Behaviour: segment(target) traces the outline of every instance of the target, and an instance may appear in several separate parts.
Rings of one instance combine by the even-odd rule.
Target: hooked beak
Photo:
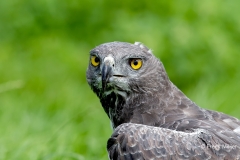
[[[110,78],[113,74],[114,60],[112,56],[110,55],[105,58],[104,59],[102,70],[102,87],[103,91],[105,91],[107,84],[108,83]]]
[[[112,75],[112,66],[108,63],[104,63],[102,69],[102,86],[103,92],[106,88],[106,86],[109,81],[109,79]]]

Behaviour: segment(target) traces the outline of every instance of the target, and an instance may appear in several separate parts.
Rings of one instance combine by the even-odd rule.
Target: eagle
[[[211,159],[230,159],[240,159],[240,120],[222,113],[201,108],[192,101],[170,81],[168,76],[161,61],[153,55],[151,50],[140,42],[136,42],[133,44],[125,42],[110,42],[99,45],[90,51],[89,64],[86,75],[88,83],[93,91],[99,98],[103,108],[110,120],[113,129],[113,133],[107,142],[107,147],[109,159],[114,160],[143,160],[196,159],[202,160]]]

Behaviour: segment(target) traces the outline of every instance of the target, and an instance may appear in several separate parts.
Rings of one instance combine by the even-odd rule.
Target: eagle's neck
[[[145,124],[155,126],[160,126],[166,123],[166,115],[173,111],[177,109],[177,105],[181,102],[183,106],[185,102],[189,103],[193,103],[194,102],[189,102],[190,100],[176,87],[172,84],[165,90],[156,90],[156,92],[147,92],[132,94],[124,94],[123,92],[120,94],[116,92],[112,92],[107,95],[101,97],[100,100],[105,111],[111,121],[113,128],[115,128],[123,123],[127,123],[131,122],[132,123]],[[175,115],[170,115],[173,116]]]
[[[142,115],[151,111],[157,109],[159,114],[161,114],[166,106],[165,107],[165,102],[166,100],[170,101],[172,98],[172,86],[168,86],[170,87],[164,89],[164,91],[162,87],[159,91],[158,89],[153,92],[143,91],[145,92],[131,93],[131,94],[123,92],[111,92],[107,94],[100,96],[100,100],[105,111],[111,121],[113,128],[115,128],[119,125],[123,123],[128,123],[130,122],[144,124],[143,120],[142,119]],[[154,122],[148,122],[151,123],[156,123]]]
[[[115,128],[119,125],[123,123],[125,123],[129,122],[129,120],[130,116],[126,115],[123,115],[127,102],[127,94],[126,94],[122,92],[121,94],[114,92],[112,92],[108,94],[101,97],[100,100],[103,107],[106,113],[111,121],[112,127]],[[130,113],[129,111],[128,115]]]

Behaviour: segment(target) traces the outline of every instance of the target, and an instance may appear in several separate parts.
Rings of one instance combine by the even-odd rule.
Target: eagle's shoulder
[[[109,159],[135,159],[200,159],[236,159],[240,158],[240,136],[234,143],[233,140],[222,133],[215,133],[214,131],[202,129],[197,129],[190,133],[182,132],[164,128],[148,126],[146,125],[130,123],[124,123],[116,128],[110,139],[108,140],[107,147],[109,154]],[[231,135],[235,133],[227,133]]]

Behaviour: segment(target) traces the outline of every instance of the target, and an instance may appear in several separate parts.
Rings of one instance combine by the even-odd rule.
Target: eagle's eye
[[[142,59],[138,58],[133,58],[132,60],[131,58],[129,62],[131,67],[135,70],[137,70],[141,68],[142,64]]]
[[[97,67],[100,63],[100,59],[96,56],[91,56],[91,64],[95,67]]]

